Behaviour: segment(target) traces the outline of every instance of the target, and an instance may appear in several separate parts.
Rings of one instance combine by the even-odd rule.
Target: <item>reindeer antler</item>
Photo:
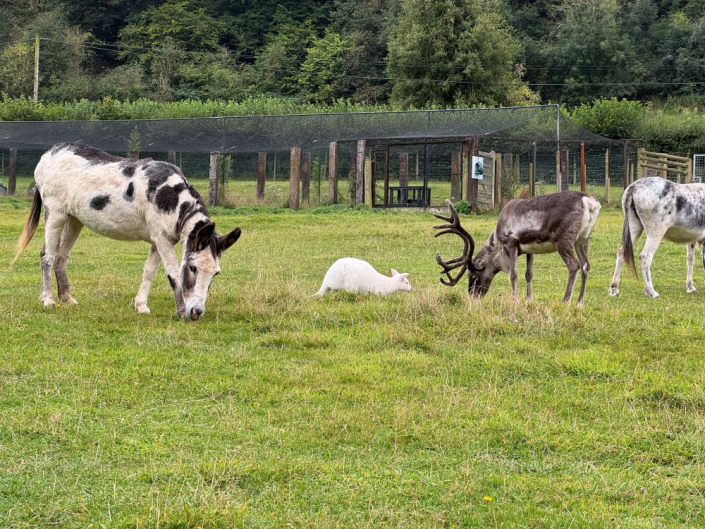
[[[435,234],[434,237],[450,233],[460,236],[464,244],[464,249],[461,256],[447,261],[442,260],[439,252],[436,253],[436,261],[444,270],[440,273],[449,279],[440,278],[440,282],[448,286],[453,286],[461,279],[465,272],[469,269],[473,272],[472,258],[475,246],[472,236],[461,226],[459,217],[450,200],[446,199],[446,203],[450,209],[451,217],[445,217],[438,214],[433,215],[449,224],[434,226],[434,229],[442,230]],[[459,273],[454,277],[450,273],[457,268],[461,268]]]

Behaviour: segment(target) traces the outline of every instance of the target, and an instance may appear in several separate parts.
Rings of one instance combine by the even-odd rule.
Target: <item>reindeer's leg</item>
[[[586,285],[587,277],[590,270],[590,264],[588,259],[589,239],[587,238],[577,245],[576,249],[580,265],[581,275],[581,286],[579,294],[578,303],[577,301],[578,306],[582,306]]]
[[[686,245],[687,251],[686,262],[687,266],[686,285],[686,293],[692,293],[697,292],[693,282],[693,271],[695,259],[695,243],[690,243]]]
[[[155,246],[164,266],[168,279],[173,291],[175,300],[177,314],[182,318],[187,318],[183,294],[179,280],[179,271],[178,260],[171,242],[161,237],[153,242]]]
[[[525,276],[527,283],[527,301],[532,302],[533,300],[532,286],[533,270],[534,255],[529,253],[527,256],[526,271]]]
[[[46,308],[54,308],[56,304],[52,296],[51,287],[51,271],[54,266],[62,232],[68,216],[57,208],[52,208],[50,213],[48,207],[45,207],[45,241],[40,254],[41,258],[42,284],[42,291],[40,295],[40,300]]]
[[[581,267],[579,261],[575,257],[572,244],[564,244],[556,245],[558,253],[564,261],[568,269],[569,274],[567,286],[563,301],[567,303],[571,300],[578,271],[579,271]]]
[[[647,231],[647,238],[643,249],[639,257],[641,262],[645,288],[644,286],[645,292],[649,297],[654,298],[659,297],[659,293],[654,290],[651,277],[650,268],[653,257],[659,246],[664,233],[650,234]]]
[[[59,300],[64,303],[71,305],[77,305],[76,301],[70,294],[68,281],[66,271],[66,265],[69,258],[70,252],[77,240],[83,227],[82,223],[74,217],[69,216],[62,233],[59,246],[54,265],[54,270],[57,282]]]
[[[145,263],[143,272],[142,281],[134,302],[138,312],[142,314],[149,314],[150,310],[147,305],[147,301],[152,282],[161,261],[160,256],[155,245],[152,244],[149,255]]]
[[[512,301],[518,301],[517,287],[518,277],[518,244],[513,244],[509,243],[506,248],[509,255],[510,263],[510,277],[512,292]]]

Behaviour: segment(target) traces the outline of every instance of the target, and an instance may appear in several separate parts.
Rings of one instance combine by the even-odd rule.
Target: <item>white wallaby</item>
[[[409,273],[400,273],[392,269],[392,276],[388,277],[379,273],[367,262],[359,259],[347,257],[339,259],[330,267],[325,276],[322,284],[315,296],[322,296],[331,290],[342,290],[353,293],[364,294],[368,293],[381,294],[390,294],[397,291],[411,291],[412,288],[408,279]]]

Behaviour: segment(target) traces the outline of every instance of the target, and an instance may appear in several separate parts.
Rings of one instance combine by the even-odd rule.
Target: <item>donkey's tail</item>
[[[30,242],[38,226],[41,214],[42,202],[41,196],[39,190],[35,190],[34,197],[30,213],[24,228],[18,239],[16,253],[12,263],[14,263]]]
[[[633,189],[629,188],[625,195],[623,205],[624,220],[621,244],[624,264],[631,270],[636,278],[638,278],[634,257],[633,245],[630,230],[630,216],[633,214],[636,218],[640,222],[633,203]]]

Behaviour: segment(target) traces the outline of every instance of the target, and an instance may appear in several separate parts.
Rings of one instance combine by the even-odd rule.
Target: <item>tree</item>
[[[0,92],[10,97],[31,96],[33,92],[33,83],[34,55],[33,46],[25,43],[17,43],[5,47],[0,53]]]
[[[544,93],[551,99],[573,104],[590,101],[599,97],[614,98],[632,97],[636,92],[636,84],[640,79],[637,66],[639,65],[633,44],[627,35],[623,33],[617,22],[618,7],[615,0],[566,0],[561,8],[564,21],[554,29],[551,45],[542,52],[550,73],[548,80],[556,87],[547,87]]]
[[[325,102],[333,100],[341,95],[336,88],[338,81],[344,70],[343,58],[347,42],[338,34],[332,31],[328,31],[323,38],[314,38],[311,47],[307,49],[307,56],[301,67],[301,72],[298,78],[299,83],[308,93],[310,99],[320,102]]]
[[[392,102],[409,107],[483,105],[514,105],[534,101],[535,97],[521,80],[514,61],[520,50],[519,42],[514,38],[495,0],[474,1],[470,0],[402,0],[400,13],[389,43],[389,74],[393,79]]]

